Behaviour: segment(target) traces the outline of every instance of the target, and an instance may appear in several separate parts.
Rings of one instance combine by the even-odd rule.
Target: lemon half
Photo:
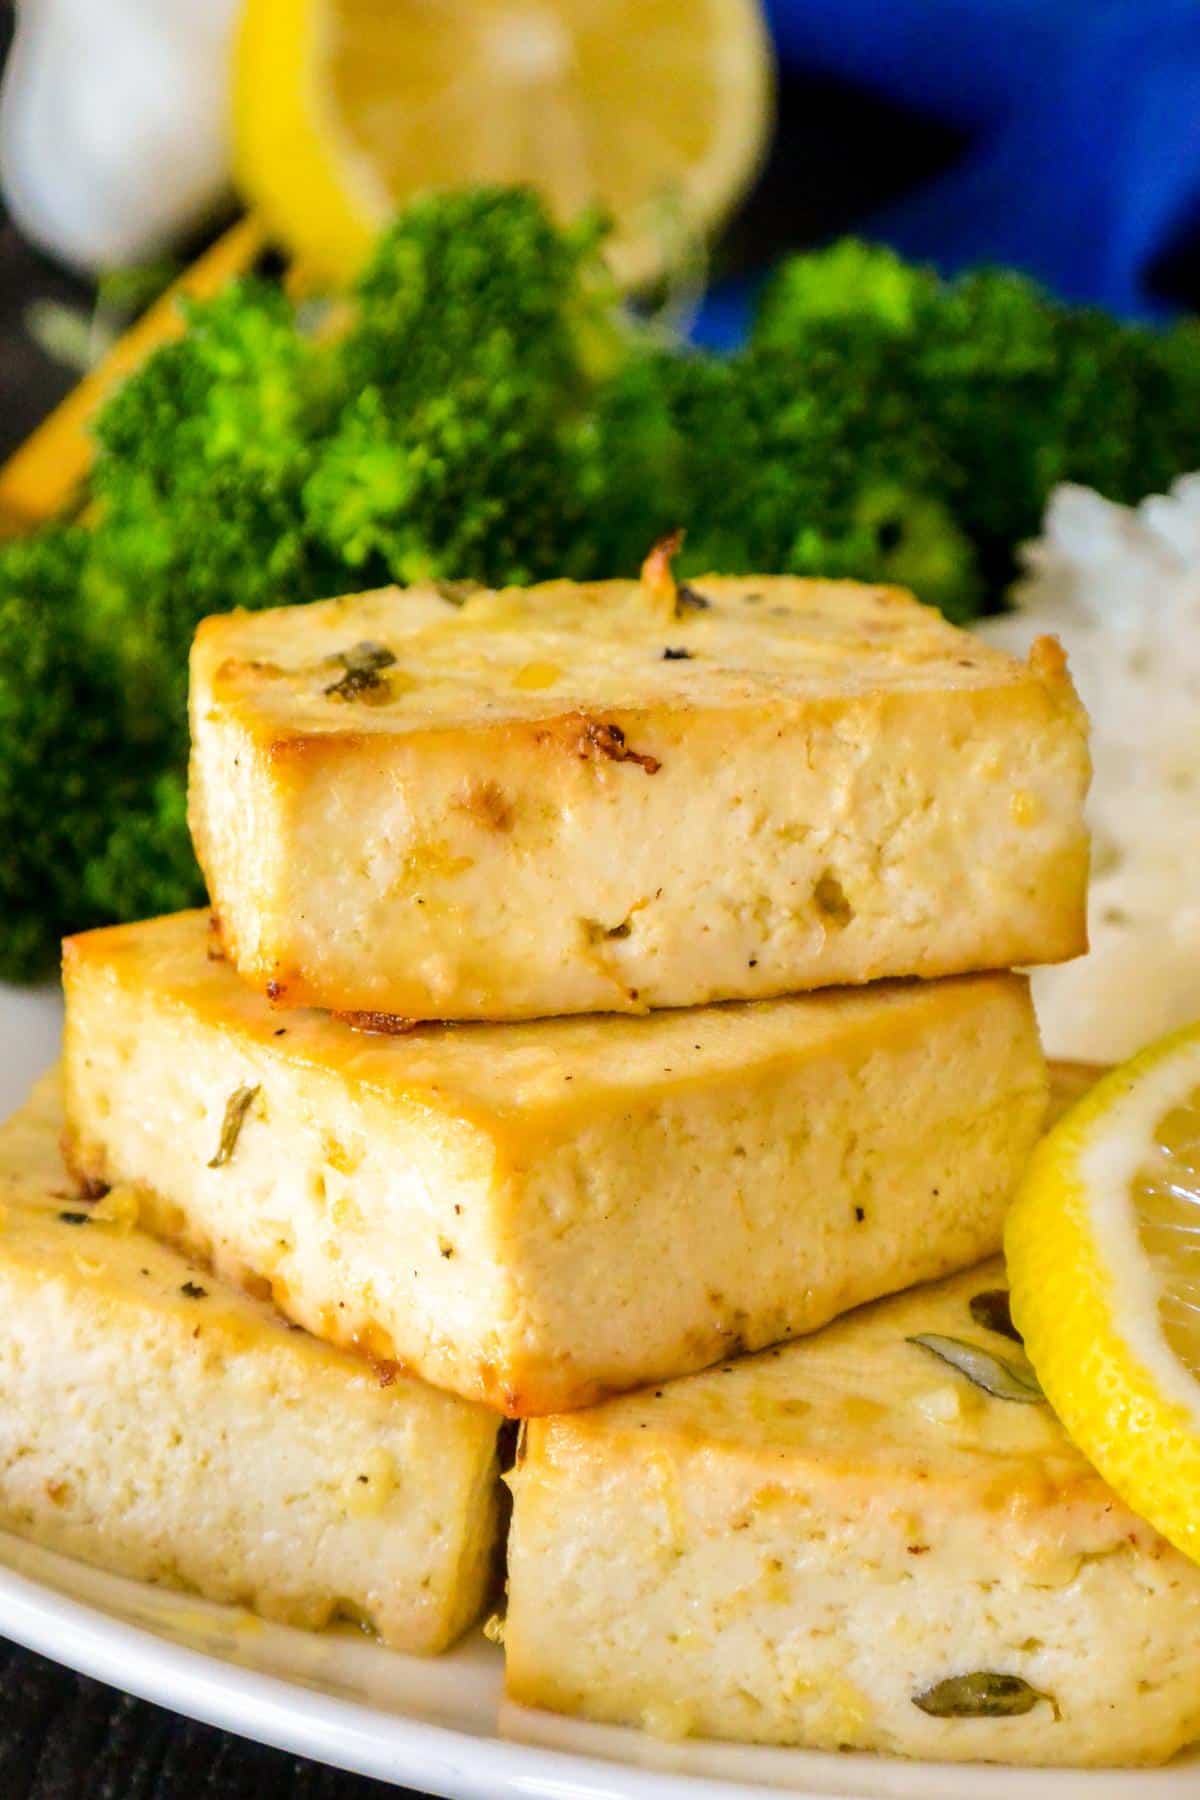
[[[1118,1494],[1185,1554],[1200,1562],[1200,1025],[1165,1039],[1105,1078],[1063,1118],[1035,1152],[1009,1216],[1005,1239],[1013,1314],[1044,1390],[1070,1436]]]
[[[246,199],[312,278],[338,282],[353,274],[375,235],[398,206],[418,192],[477,182],[534,184],[561,218],[600,202],[615,220],[609,258],[619,281],[633,286],[658,276],[683,241],[714,226],[751,181],[771,122],[771,63],[759,0],[244,0],[235,54],[232,110],[236,177]]]

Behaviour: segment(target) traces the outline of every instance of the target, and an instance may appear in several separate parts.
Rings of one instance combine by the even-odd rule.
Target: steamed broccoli
[[[885,377],[872,391],[884,400],[903,398],[937,443],[951,476],[946,495],[957,523],[972,543],[990,602],[997,606],[1014,572],[1016,547],[1038,531],[1047,496],[1058,481],[1078,481],[1126,504],[1165,488],[1178,473],[1200,465],[1200,336],[1191,324],[1166,334],[1054,301],[1027,278],[1007,271],[981,271],[944,283],[928,270],[909,268],[887,250],[851,243],[786,262],[763,295],[753,341],[806,358],[818,354],[834,328],[856,343],[871,386],[878,380],[881,346],[890,349]]]
[[[621,336],[610,286],[599,271],[600,226],[591,218],[568,230],[553,226],[537,198],[525,190],[482,189],[417,202],[383,238],[357,286],[353,324],[333,352],[334,385],[347,396],[304,493],[305,518],[323,547],[366,582],[444,575],[496,582],[527,581],[562,572],[582,521],[571,439],[605,364],[617,354]]]
[[[208,612],[299,602],[395,579],[472,577],[495,583],[633,574],[655,538],[686,525],[682,570],[785,571],[900,581],[959,619],[1000,601],[1019,540],[1035,531],[1052,484],[1077,479],[1131,501],[1200,465],[1200,325],[1154,333],[1053,303],[1022,277],[988,272],[947,283],[886,251],[851,242],[786,262],[766,291],[748,347],[725,359],[668,346],[624,317],[600,265],[598,221],[561,229],[527,190],[482,189],[418,201],[383,238],[356,288],[315,326],[274,283],[248,279],[188,313],[187,334],[152,357],[103,408],[84,520],[0,551],[0,974],[31,975],[52,965],[60,931],[194,903],[202,893],[185,824],[186,654],[196,623]]]
[[[120,657],[85,631],[79,608],[79,580],[88,552],[88,534],[80,529],[55,529],[0,551],[0,890],[0,977],[23,980],[48,973],[57,963],[60,937],[68,931],[124,915],[131,899],[139,910],[166,910],[194,902],[201,891],[181,820],[168,819],[148,784],[154,759],[130,732]],[[122,893],[114,893],[110,868],[137,836],[152,849]],[[182,786],[177,772],[160,778]]]
[[[353,326],[337,347],[337,359],[351,393],[375,385],[406,401],[453,390],[466,374],[499,385],[516,378],[540,405],[550,398],[584,400],[590,380],[618,354],[621,340],[615,292],[599,255],[605,231],[602,219],[592,213],[565,227],[554,224],[531,189],[483,187],[416,200],[381,238],[355,289]]]
[[[773,272],[760,297],[753,328],[754,343],[759,346],[796,350],[808,330],[820,323],[853,321],[883,334],[911,339],[919,328],[920,319],[940,289],[934,272],[907,263],[889,248],[846,237],[823,251],[790,256]]]
[[[291,307],[277,287],[253,280],[236,284],[212,302],[190,307],[187,336],[163,348],[117,393],[100,414],[91,494],[98,517],[82,575],[82,598],[91,630],[110,639],[121,657],[131,691],[152,721],[183,742],[187,651],[198,621],[210,612],[309,599],[338,591],[343,573],[305,528],[301,495],[315,458],[324,415],[317,355],[297,331]]]
[[[599,399],[589,431],[589,517],[600,541],[615,547],[618,567],[635,566],[646,546],[676,521],[687,521],[688,533],[679,564],[683,572],[764,570],[894,581],[911,586],[955,617],[971,617],[979,601],[972,546],[947,506],[953,477],[939,446],[888,366],[893,353],[882,339],[872,347],[869,365],[856,331],[829,326],[803,359],[787,350],[758,345],[723,360],[663,351],[634,358]]]
[[[53,961],[67,905],[77,897],[79,868],[106,828],[95,808],[96,769],[105,757],[121,750],[106,737],[112,694],[106,670],[90,671],[81,655],[71,600],[82,557],[81,532],[51,532],[30,543],[13,546],[0,555],[0,746],[0,917],[0,974],[17,979],[43,973]]]
[[[82,896],[92,917],[104,921],[146,917],[203,904],[204,890],[187,825],[186,768],[174,763],[153,773],[134,775],[122,783],[120,811],[111,819],[104,845],[91,856],[83,867]]]
[[[193,312],[187,337],[160,350],[102,411],[90,498],[94,525],[50,531],[0,552],[0,829],[6,849],[0,869],[0,972],[13,977],[44,973],[53,965],[64,931],[194,903],[203,896],[184,817],[186,657],[196,622],[208,612],[314,595],[318,565],[327,571],[329,593],[341,580],[302,535],[299,495],[311,455],[301,366],[305,352],[280,293],[264,284],[246,283]]]

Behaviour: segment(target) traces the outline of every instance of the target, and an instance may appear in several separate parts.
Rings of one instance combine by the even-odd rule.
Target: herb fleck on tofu
[[[662,660],[668,661],[689,660],[693,658],[693,652],[683,647],[675,647],[667,646],[662,653]]]
[[[950,1677],[936,1683],[912,1696],[913,1704],[930,1716],[941,1718],[989,1718],[1019,1716],[1028,1713],[1042,1700],[1055,1704],[1050,1696],[1036,1689],[1021,1677],[1014,1674],[984,1670]]]
[[[971,1297],[969,1304],[970,1316],[974,1322],[985,1329],[1006,1337],[1017,1344],[1023,1344],[1023,1339],[1012,1320],[1009,1292],[1004,1289],[994,1289],[981,1292]]]
[[[854,910],[839,879],[831,871],[827,870],[820,875],[813,889],[813,901],[822,917],[838,928],[844,928],[851,923],[854,917]]]
[[[676,591],[676,609],[677,615],[686,611],[702,611],[711,609],[712,601],[688,584],[679,582]]]
[[[73,1226],[84,1226],[91,1222],[90,1215],[85,1212],[63,1210],[57,1214],[59,1221]]]
[[[585,918],[582,922],[586,941],[591,944],[615,940],[623,940],[629,938],[632,932],[632,920],[628,918],[613,926],[606,926],[599,921]]]
[[[179,1291],[181,1295],[190,1299],[200,1300],[207,1297],[207,1290],[202,1286],[188,1279],[181,1285]]]
[[[981,1347],[953,1337],[936,1334],[919,1334],[905,1341],[925,1350],[953,1368],[976,1386],[994,1398],[1028,1404],[1043,1403],[1045,1396],[1032,1369],[1023,1369]]]
[[[340,678],[324,689],[326,696],[347,702],[361,700],[376,704],[390,696],[390,684],[381,672],[395,664],[396,656],[385,646],[365,639],[344,652],[339,652],[327,659],[329,666],[340,666],[344,671]]]
[[[433,582],[434,589],[446,603],[456,607],[462,607],[474,592],[479,591],[480,583],[468,580],[458,580],[438,579]]]
[[[240,1087],[231,1094],[227,1103],[223,1120],[218,1149],[207,1166],[212,1169],[226,1166],[233,1156],[249,1109],[260,1091],[260,1085]]]

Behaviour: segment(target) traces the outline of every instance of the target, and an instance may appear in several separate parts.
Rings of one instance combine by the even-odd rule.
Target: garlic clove
[[[0,180],[16,224],[34,243],[86,273],[134,264],[163,251],[216,207],[228,188],[227,68],[236,0],[104,0],[20,0],[14,42],[0,90]]]

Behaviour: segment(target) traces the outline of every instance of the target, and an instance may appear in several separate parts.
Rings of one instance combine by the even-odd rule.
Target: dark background
[[[328,1771],[243,1742],[118,1694],[0,1640],[0,1800],[255,1800],[285,1792],[291,1800],[383,1800],[399,1790]],[[784,248],[812,244],[847,230],[862,230],[889,207],[946,173],[953,174],[971,153],[971,130],[889,102],[878,90],[792,70],[781,76],[776,141],[761,181],[717,248],[716,290],[699,322],[701,334],[718,342],[734,333],[746,290],[759,270]],[[14,448],[77,378],[41,352],[26,328],[30,301],[50,299],[89,309],[92,290],[24,243],[0,209],[0,459]],[[1148,277],[1154,296],[1177,306],[1200,301],[1200,234],[1184,230],[1165,245]],[[0,63],[11,32],[11,6],[0,0]]]

